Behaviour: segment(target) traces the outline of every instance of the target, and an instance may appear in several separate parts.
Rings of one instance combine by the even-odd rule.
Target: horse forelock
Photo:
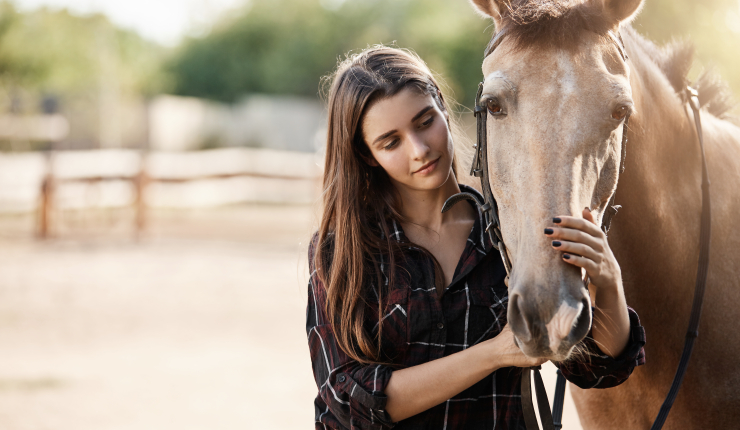
[[[506,38],[512,40],[513,52],[533,47],[546,46],[569,50],[577,48],[582,39],[582,32],[589,31],[603,36],[603,43],[611,43],[606,35],[614,24],[610,18],[601,13],[588,2],[573,0],[512,0],[506,4],[506,9],[502,11],[499,31],[506,29]],[[627,31],[665,75],[676,93],[682,93],[689,82],[688,75],[694,60],[694,45],[684,40],[674,40],[661,47],[642,37],[628,25],[622,28]],[[699,92],[701,105],[710,113],[722,119],[738,119],[729,117],[729,113],[737,104],[728,85],[711,71],[704,71],[697,80],[694,85]]]
[[[572,49],[579,46],[582,31],[589,31],[606,36],[607,32],[614,26],[611,19],[596,11],[590,4],[569,0],[514,0],[506,4],[507,8],[502,12],[498,30],[506,29],[508,39],[512,39],[515,51],[533,46],[556,46],[563,49]]]

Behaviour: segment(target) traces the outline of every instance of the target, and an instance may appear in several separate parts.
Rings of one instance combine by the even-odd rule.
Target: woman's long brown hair
[[[397,267],[403,245],[391,239],[390,220],[403,220],[400,211],[400,201],[385,171],[380,167],[370,166],[365,160],[371,157],[361,129],[364,114],[373,102],[392,96],[407,88],[432,96],[442,111],[449,111],[431,72],[419,57],[405,50],[380,46],[370,48],[343,61],[332,76],[328,99],[328,131],[323,183],[323,213],[316,239],[314,261],[318,276],[326,289],[326,313],[340,347],[349,357],[364,363],[384,361],[381,354],[382,323],[376,336],[371,336],[364,328],[365,314],[369,310],[365,299],[374,285],[378,295],[378,319],[382,318],[385,300],[388,292],[393,290]],[[381,257],[386,268],[388,283],[383,282],[383,274],[379,269]]]

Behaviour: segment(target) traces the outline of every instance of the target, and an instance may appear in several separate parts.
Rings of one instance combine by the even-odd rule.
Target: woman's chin
[[[409,188],[419,191],[432,191],[439,190],[444,187],[453,176],[449,174],[445,175],[439,174],[442,172],[422,178],[413,178],[414,180],[410,183],[408,185]]]

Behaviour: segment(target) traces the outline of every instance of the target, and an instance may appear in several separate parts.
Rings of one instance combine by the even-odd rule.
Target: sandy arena
[[[76,215],[57,220],[55,238],[43,242],[33,238],[33,216],[3,216],[0,224],[0,430],[152,430],[313,429],[313,399],[316,394],[305,337],[306,244],[316,220],[313,207],[302,205],[241,205],[226,208],[153,212],[145,235],[135,241],[128,214]],[[564,429],[581,429],[568,396]],[[548,366],[545,377],[548,390],[554,388],[554,371]]]

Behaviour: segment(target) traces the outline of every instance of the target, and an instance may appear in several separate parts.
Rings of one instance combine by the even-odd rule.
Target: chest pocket
[[[374,338],[380,331],[381,337],[382,353],[385,358],[392,362],[397,362],[399,358],[406,350],[408,346],[409,334],[408,301],[409,288],[401,288],[391,291],[385,299],[385,304],[383,314],[379,321],[374,322],[371,333]]]
[[[467,343],[471,346],[492,338],[499,334],[507,322],[507,315],[508,295],[496,294],[492,288],[470,289],[470,322],[469,320]]]

